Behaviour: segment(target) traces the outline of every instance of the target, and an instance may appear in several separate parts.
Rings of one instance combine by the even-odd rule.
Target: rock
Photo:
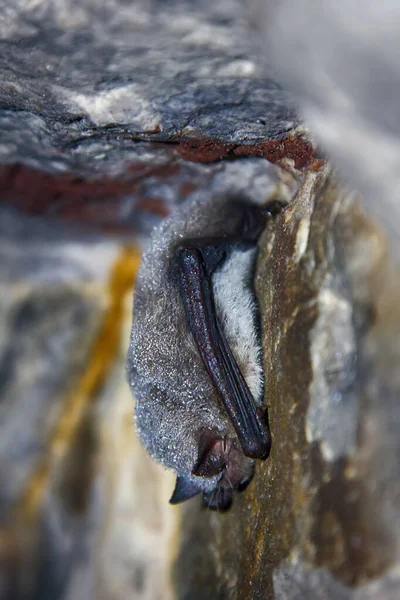
[[[182,159],[174,160],[156,169],[147,164],[129,171],[120,179],[106,178],[89,180],[75,175],[56,175],[37,171],[21,166],[0,168],[0,199],[6,204],[37,217],[59,219],[79,226],[80,231],[90,230],[102,233],[108,240],[116,236],[130,241],[134,238],[140,244],[144,243],[152,228],[183,202],[197,196],[205,198],[232,192],[245,195],[255,201],[263,201],[269,194],[273,169],[263,158],[254,157],[231,161],[223,161],[210,164],[191,163]],[[292,176],[287,172],[286,179],[293,180]],[[284,185],[278,194],[284,194]]]
[[[242,167],[246,157],[265,157],[272,162],[303,168],[315,161],[315,150],[288,97],[268,72],[261,70],[247,34],[248,28],[238,0],[190,2],[182,0],[172,2],[139,0],[130,4],[123,0],[104,0],[100,9],[94,0],[73,1],[39,0],[32,3],[22,0],[6,5],[0,12],[0,74],[2,81],[0,93],[0,200],[31,213],[59,216],[106,231],[146,236],[156,222],[198,188],[212,194],[221,192],[221,158],[240,159],[236,164],[241,172],[253,168]],[[241,173],[235,179],[233,163],[228,170],[229,186],[242,188]],[[246,175],[249,187],[254,187],[253,180]]]
[[[184,511],[185,530],[175,575],[179,598],[277,598],[281,599],[332,598],[393,598],[398,596],[399,476],[400,472],[398,432],[400,416],[397,404],[400,382],[398,375],[400,352],[399,271],[392,266],[384,234],[328,170],[307,175],[293,202],[264,233],[258,264],[257,287],[262,316],[264,363],[266,382],[265,401],[268,406],[273,440],[270,459],[258,465],[254,480],[226,515],[206,511],[194,500]]]
[[[74,0],[40,0],[33,3],[22,1],[7,5],[0,18],[1,61],[0,126],[2,133],[0,148],[0,163],[13,164],[17,162],[54,173],[75,172],[87,177],[124,174],[128,164],[164,164],[172,154],[203,162],[214,161],[227,156],[264,156],[274,161],[290,156],[300,167],[311,160],[313,150],[286,95],[271,77],[271,73],[262,74],[252,51],[239,0],[189,2],[185,0],[171,2],[138,0],[132,3],[121,0],[104,0],[100,8],[95,0],[83,0],[77,5]]]
[[[395,248],[398,229],[398,143],[396,38],[389,11],[380,10],[379,44],[370,44],[371,7],[350,15],[354,0],[341,12],[322,3],[313,14],[315,26],[298,21],[312,5],[304,0],[293,10],[285,0],[270,9],[262,52],[278,66],[274,74],[291,83],[302,111],[349,181],[363,192],[372,214],[363,212],[352,189],[346,189],[318,153],[289,98],[256,54],[239,0],[203,1],[48,0],[0,2],[0,201],[0,597],[9,600],[81,600],[241,598],[391,600],[399,597],[399,375],[399,275],[377,218],[384,222]],[[124,381],[124,363],[130,328],[132,284],[138,261],[137,244],[144,242],[153,225],[187,199],[236,192],[260,202],[274,195],[290,201],[297,189],[293,203],[271,223],[261,242],[256,286],[262,314],[266,395],[273,437],[272,457],[258,466],[254,480],[225,515],[205,511],[195,499],[181,509],[167,505],[173,478],[147,458],[135,437],[129,391]],[[280,169],[282,186],[270,177]]]
[[[373,2],[366,4],[357,0],[339,0],[335,2],[319,2],[317,7],[313,0],[301,0],[294,6],[290,0],[284,0],[278,3],[273,0],[252,0],[249,6],[249,15],[260,34],[260,53],[268,65],[274,65],[280,82],[290,88],[303,117],[315,136],[352,186],[361,192],[370,212],[384,224],[392,239],[392,245],[398,261],[400,254],[400,122],[397,98],[400,92],[399,40],[400,4],[395,0],[384,0],[378,4]]]
[[[0,597],[12,600],[39,598],[75,600],[93,598],[169,598],[169,549],[177,521],[168,504],[169,489],[174,480],[146,456],[134,435],[130,394],[124,380],[125,352],[130,330],[132,285],[139,258],[137,250],[118,242],[74,231],[56,223],[25,217],[2,208],[0,222],[0,374]]]

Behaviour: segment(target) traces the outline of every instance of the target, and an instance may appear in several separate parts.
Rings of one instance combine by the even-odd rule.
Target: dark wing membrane
[[[192,246],[188,247],[180,246],[177,250],[179,265],[180,289],[185,308],[188,326],[193,335],[203,362],[208,373],[220,395],[237,434],[245,456],[253,458],[267,458],[270,450],[271,440],[267,423],[260,415],[260,410],[257,406],[235,359],[232,353],[216,314],[210,277],[207,273],[201,250]]]

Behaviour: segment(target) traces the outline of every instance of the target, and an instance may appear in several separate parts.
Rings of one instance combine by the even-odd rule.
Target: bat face
[[[148,248],[144,253],[135,288],[133,323],[127,367],[128,379],[136,398],[136,423],[142,442],[154,458],[177,472],[177,483],[170,502],[176,504],[203,492],[204,502],[211,508],[223,510],[230,506],[234,492],[243,489],[252,478],[255,458],[266,459],[269,453],[271,442],[266,409],[262,408],[263,385],[257,311],[252,284],[257,247],[256,241],[265,224],[266,210],[245,202],[229,199],[212,199],[207,206],[194,203],[183,208],[154,232]]]
[[[254,472],[254,461],[246,457],[238,444],[232,439],[221,439],[216,431],[207,430],[201,433],[199,444],[199,458],[192,471],[192,478],[178,476],[176,486],[169,503],[176,504],[182,502],[202,492],[204,501],[210,509],[226,510],[232,503],[234,490],[243,490],[250,481]],[[204,490],[203,479],[215,479],[215,485],[208,491]]]

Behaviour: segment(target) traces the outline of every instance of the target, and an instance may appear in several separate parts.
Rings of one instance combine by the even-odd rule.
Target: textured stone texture
[[[245,20],[251,9],[236,0],[0,0],[0,200],[36,217],[0,209],[0,597],[9,600],[97,600],[197,598],[396,600],[399,596],[399,328],[399,273],[391,264],[386,240],[371,214],[362,214],[352,193],[327,172],[285,94],[260,58],[271,60],[280,79],[290,83],[304,115],[338,165],[390,231],[394,245],[399,231],[398,66],[397,6],[388,0],[367,8],[356,1],[311,3],[265,2],[267,21],[250,14],[265,33],[260,54],[256,54]],[[142,242],[153,225],[186,199],[235,191],[260,201],[272,194],[266,158],[287,168],[281,174],[292,189],[300,188],[293,205],[273,222],[262,239],[257,281],[263,321],[267,401],[274,441],[271,458],[258,468],[254,481],[226,515],[206,512],[195,499],[182,509],[166,504],[173,485],[171,477],[146,457],[133,433],[131,399],[122,373],[130,323],[132,286],[138,258],[131,242]],[[54,217],[75,222],[61,227]],[[102,235],[88,234],[87,224]]]
[[[103,211],[104,197],[92,199],[99,213],[89,213],[91,224],[117,225],[118,236],[88,233],[83,225],[82,213],[88,205],[74,190],[96,184],[69,178],[64,198],[75,204],[80,228],[49,219],[50,205],[38,206],[34,199],[40,197],[37,181],[52,191],[63,184],[47,175],[32,174],[26,188],[18,184],[20,169],[14,168],[16,184],[7,187],[14,204],[32,201],[32,206],[20,206],[37,214],[28,218],[3,206],[0,217],[0,288],[0,371],[1,375],[0,448],[0,595],[8,600],[49,597],[69,600],[137,598],[174,598],[170,565],[178,550],[179,509],[167,505],[174,478],[152,462],[142,450],[134,434],[130,392],[124,381],[124,364],[131,318],[132,283],[138,259],[124,248],[138,229],[143,233],[162,215],[156,214],[141,227],[132,214],[107,221]],[[294,178],[283,170],[281,175],[288,185],[277,186],[273,175],[277,169],[261,158],[250,158],[237,162],[222,162],[215,165],[189,165],[163,179],[163,185],[151,174],[139,184],[150,194],[157,187],[172,208],[177,201],[237,190],[260,202],[273,194],[289,198],[285,190],[296,185]],[[184,186],[180,197],[173,194]]]
[[[326,168],[320,173],[308,173],[292,204],[272,223],[262,237],[257,278],[257,288],[261,306],[266,384],[265,401],[269,408],[273,444],[269,460],[259,465],[253,482],[236,500],[229,514],[216,514],[202,509],[195,500],[183,512],[187,526],[175,576],[180,598],[212,597],[213,589],[217,598],[334,598],[393,598],[398,596],[400,503],[399,414],[397,405],[400,389],[398,366],[400,357],[399,328],[400,273],[390,263],[384,234]]]
[[[261,158],[247,158],[235,161],[222,161],[210,164],[202,164],[179,160],[171,160],[158,167],[147,165],[130,170],[118,179],[107,178],[90,180],[71,174],[55,175],[28,169],[20,166],[0,168],[0,197],[5,202],[28,213],[38,216],[58,218],[110,234],[117,234],[131,240],[133,235],[143,240],[156,224],[182,202],[196,195],[204,197],[232,192],[244,194],[256,201],[264,201],[269,194],[271,165]],[[284,194],[284,188],[278,192]]]
[[[176,518],[167,502],[173,480],[148,458],[135,439],[132,423],[132,402],[124,378],[125,351],[130,329],[132,282],[140,257],[134,249],[52,223],[25,218],[2,208],[0,220],[0,479],[0,597],[10,599],[43,598],[75,600],[93,598],[166,598],[171,597],[168,571]]]
[[[9,164],[18,162],[55,172],[72,170],[91,176],[95,173],[117,175],[125,172],[127,163],[163,163],[167,154],[175,148],[186,157],[203,160],[213,160],[230,155],[263,155],[283,159],[282,142],[290,148],[289,153],[304,163],[311,149],[303,139],[295,113],[286,96],[268,73],[262,75],[252,53],[238,0],[224,0],[220,2],[179,0],[172,2],[160,0],[126,2],[122,0],[45,0],[12,2],[5,0],[0,4],[0,70],[2,82],[0,90],[0,162]],[[159,142],[156,150],[151,142]]]

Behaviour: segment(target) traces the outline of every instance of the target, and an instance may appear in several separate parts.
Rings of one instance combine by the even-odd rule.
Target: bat
[[[176,504],[202,493],[205,504],[212,509],[225,510],[231,505],[235,491],[242,491],[251,480],[256,459],[267,459],[271,444],[267,410],[263,405],[263,378],[259,318],[253,283],[258,238],[265,226],[267,217],[281,209],[279,201],[262,207],[242,198],[221,197],[187,203],[155,229],[143,254],[135,286],[132,330],[127,362],[127,378],[136,400],[135,425],[143,444],[152,457],[177,473],[176,485],[169,503]]]

